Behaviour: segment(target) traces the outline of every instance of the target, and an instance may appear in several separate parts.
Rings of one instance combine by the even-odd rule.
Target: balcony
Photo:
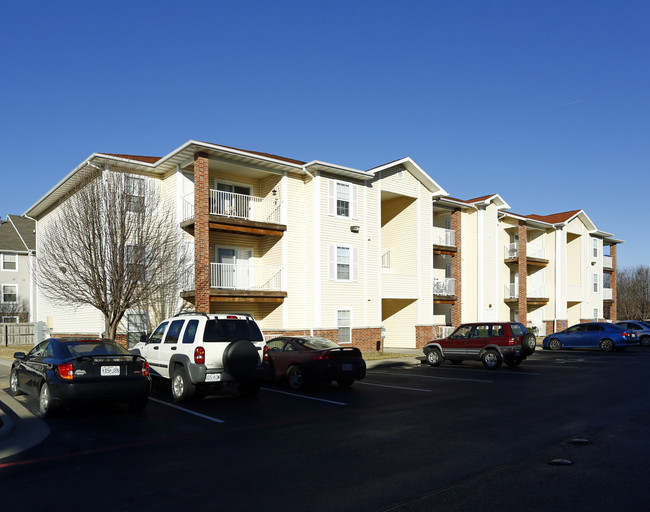
[[[603,288],[603,300],[612,302],[613,300],[613,289],[611,288]]]
[[[529,264],[536,264],[544,266],[548,263],[545,246],[538,243],[530,243],[526,245],[526,259]],[[504,248],[504,258],[506,262],[514,262],[518,260],[519,256],[519,252],[518,243],[512,243],[506,245]]]
[[[546,304],[549,300],[546,294],[545,285],[537,286],[532,286],[528,283],[527,288],[527,293],[526,302],[530,304]],[[504,300],[507,302],[517,302],[519,297],[519,285],[516,283],[512,283],[505,286],[504,295]]]
[[[455,231],[448,229],[437,227],[433,227],[433,242],[434,246],[449,247],[455,247]]]
[[[266,198],[209,189],[209,198],[210,229],[222,231],[261,235],[271,235],[282,236],[287,227],[281,223],[281,200],[275,196]],[[181,227],[190,231],[194,230],[194,203],[185,199],[182,205],[182,218]]]
[[[451,278],[446,278],[442,279],[438,278],[434,278],[433,283],[433,294],[437,296],[455,296],[455,279]]]
[[[603,256],[603,266],[604,270],[614,270],[613,258],[610,256]]]

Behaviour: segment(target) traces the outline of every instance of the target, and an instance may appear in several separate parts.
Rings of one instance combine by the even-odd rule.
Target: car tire
[[[240,339],[229,344],[224,351],[222,362],[225,370],[238,381],[248,381],[254,379],[256,370],[259,363],[259,357],[257,347],[247,339]]]
[[[500,367],[502,363],[502,359],[500,354],[495,350],[490,349],[485,351],[481,357],[482,362],[484,367],[490,370],[495,370]]]
[[[41,387],[39,395],[39,412],[42,418],[52,417],[56,411],[56,407],[52,399],[48,383],[44,382]]]
[[[295,391],[301,390],[305,384],[305,376],[304,371],[301,366],[297,365],[293,365],[288,369],[287,373],[288,383],[291,389]]]
[[[549,341],[549,349],[554,351],[559,350],[563,347],[562,346],[560,339],[554,338]]]
[[[610,339],[606,338],[602,340],[601,340],[599,345],[601,350],[605,352],[611,352],[613,351],[615,347],[614,342]]]
[[[15,369],[12,369],[10,377],[10,391],[12,396],[16,396],[23,395],[24,393],[19,387],[17,375]]]
[[[505,360],[505,364],[510,368],[514,368],[518,366],[522,363],[524,359],[520,357],[519,357],[514,358]]]
[[[443,359],[442,355],[440,351],[437,347],[432,347],[425,352],[426,359],[429,365],[436,367],[441,364]]]
[[[645,335],[640,338],[640,345],[645,347],[649,347],[650,345],[650,336]]]
[[[531,333],[528,333],[523,336],[522,343],[522,350],[525,356],[529,356],[533,354],[535,350],[536,346],[536,339],[535,335]]]
[[[195,397],[196,387],[191,381],[184,367],[180,366],[176,366],[173,371],[171,381],[171,388],[173,401],[177,403],[188,401]]]
[[[243,382],[239,384],[238,388],[240,396],[244,398],[251,398],[257,395],[260,389],[260,384],[256,381],[249,381],[247,382]]]
[[[349,388],[354,383],[354,379],[339,379],[336,381],[339,387],[345,388]]]

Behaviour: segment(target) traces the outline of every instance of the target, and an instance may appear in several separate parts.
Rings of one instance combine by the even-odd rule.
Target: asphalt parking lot
[[[251,400],[227,394],[180,406],[171,403],[171,394],[164,383],[156,383],[144,413],[133,413],[120,406],[73,410],[45,422],[29,417],[19,421],[22,429],[44,424],[49,434],[32,447],[0,459],[0,485],[16,486],[27,477],[38,478],[43,495],[56,490],[59,471],[81,482],[100,481],[120,489],[117,501],[98,510],[128,509],[167,508],[179,498],[185,507],[209,510],[230,506],[242,510],[363,510],[520,510],[612,510],[644,508],[649,495],[641,481],[650,448],[646,433],[650,410],[644,383],[650,367],[650,351],[636,346],[622,353],[607,354],[593,351],[537,352],[518,368],[488,371],[478,361],[432,368],[411,357],[396,361],[370,363],[366,379],[345,390],[333,385],[296,393],[281,385],[266,386]],[[80,486],[79,498],[92,499],[94,487]],[[36,407],[22,396],[14,402],[29,412]],[[44,505],[45,497],[29,496],[29,506]],[[10,497],[8,505],[25,505],[16,497]],[[7,389],[8,377],[1,377],[0,388]],[[0,449],[5,448],[10,435],[0,439]],[[575,439],[588,440],[583,444],[572,444]]]

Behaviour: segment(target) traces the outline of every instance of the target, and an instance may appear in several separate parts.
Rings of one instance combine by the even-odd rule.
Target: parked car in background
[[[335,381],[342,387],[350,387],[354,381],[364,379],[366,372],[366,365],[359,348],[343,347],[328,339],[313,336],[297,337],[286,336],[273,339],[266,342],[265,359],[269,364],[269,373],[271,380],[287,380],[290,387],[294,390],[299,390],[307,384],[314,384]]]
[[[642,346],[650,346],[650,323],[642,321],[630,320],[620,321],[614,323],[626,330],[632,330],[636,331],[639,337],[639,341]]]
[[[243,397],[254,396],[259,390],[261,380],[265,379],[266,371],[261,358],[265,344],[262,332],[254,318],[248,314],[232,313],[209,314],[192,312],[183,312],[161,322],[150,336],[144,338],[132,348],[131,352],[145,357],[150,364],[152,375],[170,381],[173,401],[182,402],[216,393],[227,387],[236,388]]]
[[[423,349],[427,362],[432,366],[439,366],[445,359],[457,364],[465,360],[480,360],[486,369],[498,369],[504,361],[509,367],[516,367],[535,351],[536,337],[526,329],[523,324],[515,322],[482,322],[464,324],[460,326],[447,338],[433,340],[425,345]]]
[[[130,353],[120,345],[111,340],[96,338],[51,338],[40,343],[28,353],[16,352],[10,375],[10,391],[15,396],[25,393],[39,400],[39,412],[44,417],[51,415],[57,408],[78,403],[92,403],[101,401],[124,402],[136,409],[141,409],[146,406],[151,384],[148,362],[143,358]]]
[[[608,352],[615,350],[624,350],[628,345],[639,345],[639,337],[635,331],[627,330],[622,327],[615,324],[604,322],[592,322],[574,325],[563,331],[551,334],[545,337],[542,344],[543,349],[558,350],[568,348],[599,348],[603,351]]]

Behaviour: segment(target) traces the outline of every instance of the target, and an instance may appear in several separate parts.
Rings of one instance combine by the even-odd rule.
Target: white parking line
[[[187,413],[213,422],[220,423],[225,423],[225,421],[220,419],[205,415],[173,404],[150,397],[149,396],[149,400],[156,402]]]
[[[304,395],[287,392],[270,388],[262,387],[263,390],[296,397],[300,398],[329,403],[337,405],[347,406],[347,403],[338,402]]]
[[[494,383],[494,380],[476,379],[462,378],[448,377],[444,377],[424,375],[412,374],[401,373],[385,372],[374,372],[373,370],[372,374],[397,375],[424,378],[442,380],[466,381],[471,382],[475,382]]]
[[[411,388],[396,386],[386,385],[374,384],[366,382],[358,382],[358,384],[367,385],[372,386],[389,388],[405,390],[414,391],[427,392],[431,392],[431,390],[425,389]]]

